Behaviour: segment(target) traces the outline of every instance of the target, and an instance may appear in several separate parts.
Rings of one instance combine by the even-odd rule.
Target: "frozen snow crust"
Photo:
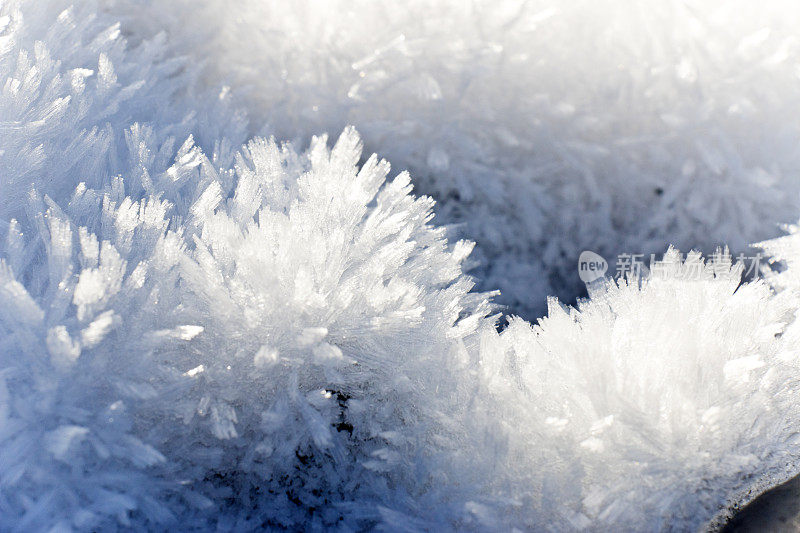
[[[302,86],[334,98],[301,125],[300,108],[263,101],[304,95],[294,73],[277,89],[257,83],[277,83],[266,65],[233,66],[231,89],[217,85],[218,59],[189,56],[193,18],[182,37],[164,5],[163,33],[154,33],[142,23],[158,8],[149,4],[52,1],[2,3],[0,10],[0,230],[0,531],[296,528],[356,530],[697,530],[723,522],[729,509],[798,472],[800,406],[798,402],[798,231],[760,245],[783,265],[764,280],[742,283],[742,266],[721,250],[708,259],[670,249],[650,279],[595,283],[591,297],[570,308],[550,297],[545,319],[501,318],[490,293],[474,291],[469,269],[490,287],[502,276],[485,263],[469,264],[472,243],[452,237],[473,231],[479,242],[492,230],[510,239],[521,226],[540,227],[541,237],[517,232],[517,246],[482,249],[493,264],[520,265],[543,241],[567,248],[580,245],[551,223],[568,218],[531,201],[564,193],[564,205],[591,207],[584,185],[559,165],[540,170],[541,181],[521,171],[544,134],[497,132],[516,127],[493,110],[476,110],[468,100],[439,114],[405,103],[403,91],[380,96],[400,114],[405,108],[411,129],[400,136],[401,117],[374,117],[387,128],[383,139],[362,115],[375,106],[339,104],[325,79]],[[677,174],[712,200],[764,227],[795,205],[785,197],[792,157],[775,147],[772,180],[745,171],[753,161],[718,174],[671,173],[672,158],[641,160],[641,169],[660,169],[666,199]],[[567,268],[544,253],[530,272],[507,275],[520,309],[567,278]],[[339,121],[359,123],[370,146],[383,146],[441,200],[440,215],[447,222],[468,221],[467,230],[433,225],[434,200],[412,195],[409,173],[391,174],[388,162],[362,154],[362,137]],[[653,239],[688,239],[675,194],[650,221]],[[283,65],[349,82],[327,66],[338,51],[322,49]],[[412,129],[422,123],[487,152],[434,150],[438,133]],[[652,173],[593,193],[624,204],[627,187],[651,187]],[[742,244],[766,234],[744,225],[703,236]],[[524,139],[531,147],[512,152],[474,136],[488,125],[509,142]],[[648,243],[641,233],[619,241],[632,219],[619,226],[593,229],[609,243]],[[652,148],[683,156],[703,143],[675,138]],[[263,119],[273,122],[266,130],[298,138],[293,145],[250,134]],[[431,73],[453,51],[431,33]],[[264,19],[280,25],[321,16],[313,9]],[[708,118],[730,142],[750,122],[730,125]],[[453,64],[480,66],[482,41]],[[501,87],[487,77],[477,84],[476,103]],[[627,173],[611,164],[603,175],[580,172],[581,179],[606,180]],[[558,15],[524,11],[517,17],[533,26]],[[766,107],[777,121],[784,94],[773,94]],[[507,13],[494,21],[466,11],[475,24],[509,23]],[[308,136],[317,127],[343,132],[335,139]],[[235,38],[205,45],[231,55]],[[560,114],[567,109],[545,98],[537,109]],[[751,46],[759,58],[769,49],[769,35]],[[365,16],[404,20],[370,7]],[[783,116],[785,146],[795,134]],[[461,116],[471,108],[481,116],[474,123]],[[515,183],[537,192],[515,195]],[[582,165],[595,169],[592,149]],[[420,72],[413,55],[406,72]],[[502,35],[519,43],[527,33]],[[775,66],[776,83],[789,74]],[[377,47],[367,38],[353,47]],[[255,83],[249,97],[237,91]],[[374,83],[374,70],[359,77]]]

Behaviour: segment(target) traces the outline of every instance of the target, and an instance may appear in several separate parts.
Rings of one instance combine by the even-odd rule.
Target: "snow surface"
[[[760,244],[777,266],[765,279],[741,284],[743,266],[721,249],[708,259],[670,249],[651,278],[593,282],[590,297],[570,308],[545,295],[578,296],[577,255],[586,247],[606,255],[729,243],[734,251],[771,237],[798,213],[797,141],[798,10],[736,2],[580,3],[403,3],[217,3],[31,0],[0,3],[0,305],[0,531],[303,528],[353,530],[695,530],[722,524],[733,507],[800,472],[799,338],[800,232]],[[548,314],[534,323],[501,314],[494,288],[504,291],[499,301],[529,318],[547,300]],[[412,194],[412,182],[437,200]]]

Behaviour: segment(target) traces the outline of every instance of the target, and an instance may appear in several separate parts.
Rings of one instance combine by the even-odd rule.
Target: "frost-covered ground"
[[[213,529],[470,530],[696,530],[723,524],[734,507],[800,473],[800,321],[800,233],[787,223],[800,216],[800,9],[786,3],[656,1],[532,2],[204,2],[13,0],[0,7],[0,531]],[[667,253],[644,279],[596,280],[588,300],[576,264],[583,249],[611,258],[621,253]],[[755,241],[779,268],[742,281],[747,266],[733,259]]]

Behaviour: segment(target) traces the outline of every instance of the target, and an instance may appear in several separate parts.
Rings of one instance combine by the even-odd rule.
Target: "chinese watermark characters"
[[[671,277],[690,280],[700,280],[706,275],[707,263],[697,256],[697,260],[692,260],[695,256],[678,253],[672,256],[670,261],[659,260],[655,253],[648,256],[644,254],[621,253],[617,256],[612,277],[616,279],[640,279],[647,276],[665,276],[668,272],[672,272]],[[588,250],[581,253],[578,263],[578,270],[580,279],[587,284],[604,277],[608,269],[608,262],[598,254]],[[730,259],[733,265],[742,264],[742,280],[754,280],[760,275],[765,258],[760,252],[753,255],[740,254]],[[679,271],[673,268],[677,265],[681,265]]]

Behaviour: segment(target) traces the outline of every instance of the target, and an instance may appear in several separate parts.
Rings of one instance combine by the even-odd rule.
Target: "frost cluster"
[[[604,92],[558,76],[553,64],[535,62],[530,36],[554,31],[579,13],[526,7],[518,11],[403,8],[294,6],[280,17],[256,18],[247,9],[278,10],[279,4],[243,4],[236,25],[212,3],[194,9],[182,30],[173,4],[37,1],[0,4],[0,531],[341,529],[345,530],[632,530],[695,529],[723,523],[733,508],[800,471],[800,410],[798,406],[797,233],[760,245],[783,264],[764,281],[741,282],[742,267],[721,250],[708,260],[670,250],[650,278],[596,282],[589,298],[570,308],[550,298],[548,314],[534,325],[519,317],[500,318],[490,292],[473,291],[471,242],[455,238],[459,229],[432,224],[434,200],[413,194],[409,173],[390,174],[389,162],[363,153],[363,142],[417,172],[422,189],[436,193],[445,222],[468,222],[486,261],[475,270],[484,288],[509,283],[521,308],[562,284],[556,258],[572,254],[564,238],[581,228],[580,238],[661,238],[674,229],[677,243],[692,236],[675,209],[696,213],[673,188],[696,186],[720,202],[738,199],[732,217],[783,216],[789,159],[776,156],[773,181],[747,173],[758,160],[719,155],[730,167],[710,177],[709,146],[675,131],[646,147],[648,120],[629,146],[606,134],[638,108],[622,101],[594,123],[594,144],[569,141],[596,110],[570,110],[568,102]],[[255,32],[253,66],[181,56],[191,48],[235,55],[236,40],[225,34],[238,26]],[[645,227],[632,223],[648,205],[636,187],[649,187],[663,177],[662,210]],[[713,216],[691,231],[719,230],[702,238],[752,239],[750,233],[715,227]],[[734,137],[751,119],[722,126],[715,106],[704,119]],[[220,35],[207,42],[198,21],[219,14]],[[604,193],[633,209],[613,224]],[[632,177],[633,168],[649,170],[635,181],[600,187],[600,176]],[[674,174],[675,155],[698,158],[693,172]],[[674,76],[654,70],[640,82],[658,89]],[[450,43],[429,28],[448,19],[457,36]],[[365,29],[359,39],[342,42],[336,38],[347,24]],[[528,82],[541,76],[553,85],[540,99]],[[285,32],[309,36],[305,50],[293,50]],[[215,85],[222,68],[231,68],[234,89]],[[557,215],[565,205],[579,206],[586,219]],[[279,132],[297,142],[282,143],[251,132]],[[405,24],[410,28],[385,46],[377,43]],[[507,83],[505,104],[486,98]],[[450,72],[453,79],[424,78],[423,72]],[[777,113],[783,101],[777,93],[766,108]],[[303,107],[324,96],[316,116]],[[342,132],[334,142],[311,130]],[[536,113],[562,121],[554,131]],[[397,86],[402,71],[421,76]],[[143,24],[149,14],[167,33]],[[688,16],[671,2],[663,10]],[[769,36],[754,45],[764,55]],[[385,97],[383,111],[367,105]],[[354,68],[363,86],[348,82]],[[793,129],[771,134],[791,140]]]
[[[611,530],[692,530],[724,523],[732,506],[745,503],[765,489],[795,474],[800,442],[797,438],[798,353],[796,340],[783,335],[798,305],[796,295],[786,291],[777,295],[761,280],[741,285],[742,264],[732,265],[730,255],[719,253],[706,263],[697,253],[690,253],[683,262],[673,248],[649,280],[611,282],[575,308],[565,308],[552,298],[548,315],[533,325],[517,318],[499,335],[491,331],[481,342],[485,390],[499,410],[494,415],[509,425],[509,451],[505,461],[513,470],[514,493],[530,495],[532,505],[541,505],[544,514],[559,505],[557,517],[547,519],[568,529]]]

